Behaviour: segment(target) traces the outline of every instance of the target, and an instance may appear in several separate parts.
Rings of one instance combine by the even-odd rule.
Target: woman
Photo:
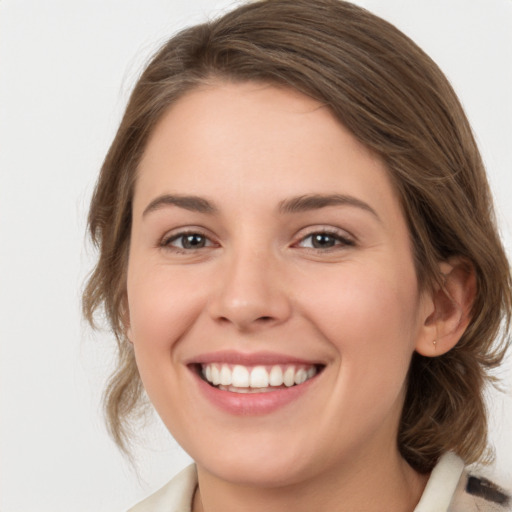
[[[470,506],[506,511],[510,501],[505,492],[467,474],[463,466],[485,458],[487,445],[483,385],[489,380],[488,371],[501,363],[509,338],[497,339],[501,326],[507,334],[511,303],[509,266],[496,230],[484,168],[462,108],[442,72],[419,48],[393,26],[351,4],[337,0],[273,0],[247,4],[210,23],[190,28],[172,38],[155,56],[136,85],[120,127],[104,163],[91,206],[88,226],[101,255],[84,294],[84,309],[89,320],[100,306],[104,307],[119,344],[119,365],[105,396],[111,431],[121,448],[126,447],[128,419],[139,413],[144,389],[171,433],[197,463],[133,510],[320,510],[409,511],[470,510]]]

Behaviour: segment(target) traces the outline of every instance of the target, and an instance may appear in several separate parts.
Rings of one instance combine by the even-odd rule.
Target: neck
[[[264,487],[234,484],[221,479],[198,467],[199,486],[194,498],[192,512],[214,512],[220,510],[227,512],[254,512],[264,510],[268,512],[280,512],[287,509],[302,512],[314,510],[318,512],[412,512],[420,498],[429,476],[417,474],[405,461],[395,447],[384,456],[378,459],[361,456],[355,459],[351,457],[349,466],[332,468],[325,472],[307,480],[280,487]]]

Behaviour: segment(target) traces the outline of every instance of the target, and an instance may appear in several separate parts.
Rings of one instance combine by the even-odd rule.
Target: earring
[[[436,350],[437,344],[437,339],[434,339],[433,342],[434,347],[434,351]]]

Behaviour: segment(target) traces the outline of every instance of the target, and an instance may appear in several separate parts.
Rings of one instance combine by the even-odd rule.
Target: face
[[[170,432],[204,471],[231,482],[277,485],[298,482],[330,471],[341,470],[352,460],[386,457],[396,449],[396,437],[410,358],[422,334],[429,301],[419,292],[407,225],[383,163],[366,150],[322,105],[294,91],[261,84],[220,84],[194,90],[174,104],[154,130],[139,169],[133,204],[133,222],[127,280],[129,315],[128,336],[134,346],[137,364],[147,393]]]

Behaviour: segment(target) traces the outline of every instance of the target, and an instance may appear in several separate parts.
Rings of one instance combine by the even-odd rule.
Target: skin
[[[291,506],[296,510],[413,511],[428,477],[416,473],[399,455],[396,439],[408,368],[413,351],[435,356],[452,347],[464,326],[459,309],[451,307],[452,302],[439,299],[440,291],[429,293],[419,291],[407,225],[384,164],[365,148],[321,104],[293,90],[255,83],[219,83],[192,90],[169,109],[153,132],[140,165],[133,202],[133,221],[127,279],[128,335],[134,346],[138,368],[148,395],[171,433],[197,463],[199,483],[193,506],[194,511],[282,510]],[[234,415],[218,408],[201,394],[188,364],[201,354],[230,349],[245,354],[264,351],[321,363],[325,368],[301,397],[266,415]],[[294,212],[280,210],[281,202],[309,194],[349,196],[362,204],[336,204]],[[196,211],[160,200],[166,194],[202,197],[214,205],[216,212]],[[184,249],[182,232],[198,233],[199,248]],[[328,232],[323,245],[313,247],[312,234]],[[449,285],[455,297],[463,288],[455,278]],[[454,265],[445,264],[444,273],[455,276]]]

